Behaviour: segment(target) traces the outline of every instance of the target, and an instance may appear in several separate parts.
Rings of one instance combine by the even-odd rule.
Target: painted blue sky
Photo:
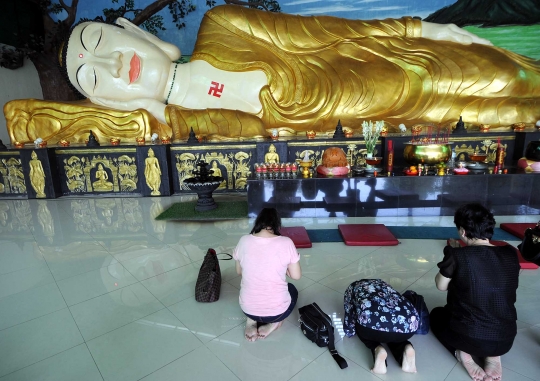
[[[329,15],[346,18],[361,19],[376,19],[393,18],[405,16],[418,16],[422,18],[445,6],[453,4],[457,0],[363,0],[353,1],[331,0],[278,0],[284,13],[307,15]],[[190,54],[193,49],[200,21],[207,8],[204,0],[192,0],[198,9],[187,17],[185,30],[177,30],[171,20],[167,8],[160,13],[166,21],[167,30],[160,33],[160,38],[178,45],[184,54]],[[92,18],[102,14],[102,9],[113,6],[111,0],[80,0],[77,14],[78,18]],[[136,7],[143,8],[153,0],[135,0]],[[224,3],[218,0],[217,4]]]

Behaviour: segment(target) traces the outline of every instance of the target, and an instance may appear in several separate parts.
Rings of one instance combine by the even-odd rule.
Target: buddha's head
[[[154,152],[152,148],[151,147],[148,151],[148,155],[149,157],[153,157],[155,156]]]
[[[62,64],[72,85],[82,94],[89,98],[94,97],[124,101],[142,98],[152,98],[162,101],[166,98],[165,90],[172,62],[180,58],[180,50],[175,46],[160,39],[123,18],[119,18],[114,24],[93,21],[80,23],[73,28],[69,37],[62,50]]]
[[[275,148],[274,144],[271,144],[269,147],[269,152],[271,153],[275,153],[276,151],[276,146]]]

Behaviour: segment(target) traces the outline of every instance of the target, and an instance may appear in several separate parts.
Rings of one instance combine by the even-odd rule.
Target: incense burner
[[[432,165],[447,161],[451,158],[452,150],[451,143],[439,144],[421,144],[405,143],[404,158],[409,164],[425,164]]]

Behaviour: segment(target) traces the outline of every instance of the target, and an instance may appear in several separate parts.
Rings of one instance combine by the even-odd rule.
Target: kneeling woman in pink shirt
[[[236,261],[237,274],[242,275],[240,295],[239,300],[240,306],[247,318],[245,336],[248,341],[263,339],[280,326],[293,310],[297,300],[298,292],[294,285],[286,281],[286,276],[296,280],[301,278],[300,255],[291,239],[280,235],[281,221],[275,208],[264,208],[257,217],[251,233],[242,237],[233,252],[233,257]],[[257,328],[258,324],[264,324]]]

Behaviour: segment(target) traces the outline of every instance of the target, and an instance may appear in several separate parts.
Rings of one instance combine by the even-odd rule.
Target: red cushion
[[[342,224],[344,225],[337,225],[340,232],[346,245],[355,246],[392,246],[400,244],[396,238],[384,224]]]
[[[503,230],[519,238],[519,239],[523,239],[524,237],[525,230],[528,228],[532,228],[537,225],[535,224],[537,223],[501,223],[500,226]]]
[[[281,235],[288,237],[292,240],[296,248],[312,248],[312,243],[309,237],[305,228],[303,227],[281,227],[280,231]]]
[[[539,266],[534,263],[525,260],[522,256],[520,252],[517,248],[514,248],[518,257],[521,269],[537,269]],[[501,246],[508,245],[508,243],[504,241],[501,241],[491,240],[490,243],[496,246]],[[459,240],[459,242],[462,247],[466,245],[465,244],[462,240]],[[449,240],[447,240],[447,244],[449,244]],[[501,226],[502,228],[502,223]]]

